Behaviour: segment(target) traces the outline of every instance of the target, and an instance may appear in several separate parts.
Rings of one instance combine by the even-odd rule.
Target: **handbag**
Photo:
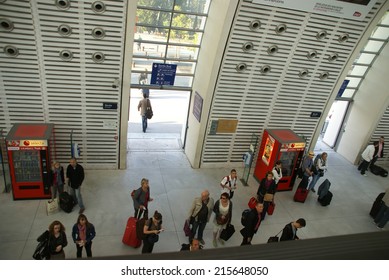
[[[47,215],[50,215],[55,213],[58,212],[59,208],[58,198],[55,198],[55,199],[47,201],[46,207]]]
[[[226,241],[230,239],[231,236],[235,233],[235,229],[233,225],[232,224],[228,224],[226,228],[221,231],[220,236],[221,239]]]
[[[257,201],[256,197],[251,197],[248,203],[248,206],[250,209],[254,209],[256,207]]]
[[[185,236],[190,237],[192,236],[192,232],[190,226],[190,222],[187,220],[186,219],[184,225],[183,229],[185,234]]]
[[[267,213],[268,215],[272,215],[274,211],[275,207],[275,203],[273,202],[271,202],[268,207],[267,209]]]
[[[320,169],[318,171],[319,177],[323,177],[324,175],[324,170]]]
[[[264,197],[264,201],[267,202],[272,202],[274,198],[274,194],[266,193]]]
[[[282,228],[282,230],[275,235],[276,236],[269,237],[268,241],[266,242],[269,243],[277,242],[279,241],[279,237],[278,236],[283,230]]]

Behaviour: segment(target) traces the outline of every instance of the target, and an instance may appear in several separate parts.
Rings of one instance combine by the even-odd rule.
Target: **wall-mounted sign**
[[[150,84],[155,85],[174,85],[174,83],[176,72],[177,65],[172,64],[154,63],[153,62]]]
[[[342,84],[337,94],[337,97],[342,97],[342,96],[350,81],[350,80],[345,79]]]
[[[310,117],[315,118],[319,118],[321,116],[321,112],[311,112]]]
[[[267,5],[309,12],[327,15],[336,17],[352,19],[360,20],[362,21],[365,17],[371,10],[377,0],[310,0],[253,0],[252,3]]]
[[[104,102],[106,103],[103,103],[103,109],[117,109],[117,105],[116,101],[115,103]]]
[[[203,103],[203,99],[199,94],[197,91],[195,93],[193,107],[193,114],[200,123],[201,121],[201,116]]]
[[[224,119],[219,119],[218,122],[217,131],[215,132],[220,133],[235,133],[236,131],[238,120]]]

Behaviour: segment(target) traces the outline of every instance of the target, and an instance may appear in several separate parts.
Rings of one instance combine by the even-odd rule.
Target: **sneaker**
[[[377,224],[377,227],[376,225],[377,229],[383,230],[383,228],[378,226]]]
[[[214,239],[213,241],[213,245],[214,247],[218,247],[217,241]]]
[[[223,244],[224,246],[224,242],[225,243],[223,239],[219,238],[218,240],[222,246]]]
[[[85,208],[80,208],[79,213],[79,214],[83,214],[83,213],[85,210]]]
[[[205,241],[202,239],[200,239],[199,242],[203,245],[205,245]]]
[[[367,174],[361,174],[366,177],[367,177]]]

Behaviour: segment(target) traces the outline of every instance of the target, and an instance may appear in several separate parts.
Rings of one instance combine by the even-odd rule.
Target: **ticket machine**
[[[306,143],[302,138],[289,129],[265,129],[263,135],[254,172],[254,177],[260,182],[265,176],[266,172],[270,171],[274,168],[275,164],[280,159],[282,163],[282,177],[278,184],[277,191],[281,191],[292,190],[297,174],[297,170],[300,165],[304,152]]]

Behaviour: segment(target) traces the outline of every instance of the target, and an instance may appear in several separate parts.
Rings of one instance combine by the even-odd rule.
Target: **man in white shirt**
[[[228,193],[229,195],[229,199],[231,199],[232,198],[234,194],[234,190],[236,189],[237,173],[235,169],[232,169],[230,173],[230,175],[224,177],[221,182],[220,184],[221,188],[221,193]]]
[[[361,155],[362,157],[362,161],[358,168],[361,172],[361,175],[366,176],[367,176],[365,173],[370,163],[373,159],[375,148],[378,147],[379,143],[380,142],[376,141],[372,144],[374,145],[368,145]]]

